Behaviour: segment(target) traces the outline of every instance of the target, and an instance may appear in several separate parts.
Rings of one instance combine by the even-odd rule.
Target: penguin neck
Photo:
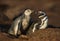
[[[25,18],[30,18],[30,15],[25,15]]]

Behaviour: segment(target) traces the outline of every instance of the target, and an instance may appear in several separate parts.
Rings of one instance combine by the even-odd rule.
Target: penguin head
[[[24,14],[28,16],[32,14],[31,13],[34,11],[30,9],[26,9],[24,13]]]
[[[38,11],[39,17],[40,18],[44,17],[46,14],[46,13],[42,11]]]

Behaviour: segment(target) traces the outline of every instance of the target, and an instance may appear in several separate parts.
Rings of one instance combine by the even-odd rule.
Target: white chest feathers
[[[28,18],[24,18],[22,21],[22,25],[23,29],[26,29],[28,27],[30,19],[30,17]]]

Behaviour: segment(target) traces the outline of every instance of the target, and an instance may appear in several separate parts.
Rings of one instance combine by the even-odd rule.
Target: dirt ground
[[[28,38],[21,38],[23,37],[16,38],[12,38],[8,37],[6,33],[4,33],[0,32],[0,41],[60,41],[60,29],[56,28],[47,28],[47,29],[35,31],[35,32],[28,35],[27,34]]]
[[[0,29],[0,41],[60,41],[60,0],[0,0],[0,24],[3,24],[6,25],[6,26],[4,26],[2,25],[4,29]],[[28,36],[28,38],[21,38],[20,36],[19,38],[11,38],[11,37],[8,37],[8,34],[3,31],[6,31],[9,30],[7,28],[11,28],[8,25],[10,25],[12,22],[14,17],[18,16],[21,12],[23,12],[25,8],[30,8],[35,10],[42,10],[43,9],[47,14],[48,15],[49,22],[48,22],[48,27],[45,29],[44,30],[37,30],[37,31],[35,31],[34,33],[32,33],[26,36]],[[7,25],[6,24],[7,24]],[[6,26],[7,26],[7,27]],[[0,28],[1,28],[1,27]],[[1,31],[2,30],[2,31]]]

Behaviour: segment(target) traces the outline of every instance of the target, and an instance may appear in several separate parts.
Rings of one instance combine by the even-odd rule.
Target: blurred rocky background
[[[49,28],[45,30],[41,30],[40,33],[42,33],[42,34],[39,34],[39,31],[37,32],[38,33],[38,37],[36,33],[34,34],[35,36],[33,36],[34,37],[29,39],[29,41],[40,41],[41,40],[41,41],[60,41],[60,39],[59,39],[60,37],[59,37],[60,36],[60,29],[59,28],[60,28],[60,0],[0,0],[0,24],[11,24],[14,18],[20,14],[20,12],[23,12],[23,11],[25,8],[31,8],[31,9],[35,9],[35,10],[44,10],[47,13],[48,16],[49,22],[48,22],[48,25],[53,25],[53,26],[50,26],[51,28],[50,29]],[[6,41],[8,41],[9,40],[9,38],[7,38],[7,36],[5,36],[5,34],[1,34],[0,36],[2,36],[2,37],[0,37],[0,41],[5,41],[4,38],[6,39]],[[20,40],[23,41],[22,39],[19,40],[19,39],[13,40],[13,41],[20,41]],[[59,28],[57,28],[55,29],[55,27],[59,27]],[[27,40],[24,40],[24,41],[27,41]],[[54,27],[53,29],[52,27]],[[12,41],[12,39],[10,39]],[[41,35],[39,36],[39,35]],[[45,36],[45,35],[47,35]],[[44,38],[44,37],[46,37]],[[33,40],[33,39],[35,39]],[[35,34],[36,34],[36,35]],[[41,36],[41,37],[40,37]],[[37,39],[36,38],[37,38]],[[31,40],[30,40],[31,39]],[[36,39],[36,40],[35,40]]]

